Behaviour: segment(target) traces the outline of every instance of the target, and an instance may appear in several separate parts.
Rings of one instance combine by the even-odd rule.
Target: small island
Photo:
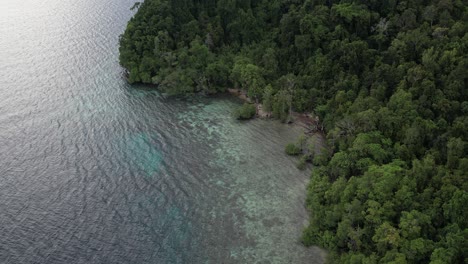
[[[241,91],[272,117],[288,123],[293,112],[310,113],[319,120],[327,139],[319,152],[313,151],[303,138],[287,146],[286,153],[302,156],[301,163],[308,162],[314,165],[308,192],[307,206],[311,214],[310,225],[304,230],[302,241],[306,246],[317,245],[327,249],[330,263],[465,263],[468,259],[468,76],[468,8],[463,1],[439,0],[417,1],[327,1],[316,0],[296,1],[233,1],[147,0],[132,7],[138,10],[120,39],[120,63],[127,70],[129,83],[154,84],[168,95],[201,93],[212,94],[234,89]],[[236,114],[239,119],[251,118],[259,109],[246,103]]]

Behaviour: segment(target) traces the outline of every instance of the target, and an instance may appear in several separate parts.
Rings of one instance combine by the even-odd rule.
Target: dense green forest
[[[255,0],[145,0],[120,39],[120,62],[128,71],[129,82],[154,83],[168,94],[213,93],[232,87],[240,88],[279,119],[286,120],[290,110],[312,112],[319,117],[326,131],[327,145],[320,154],[312,158],[315,165],[308,190],[307,205],[311,212],[311,221],[303,236],[304,245],[320,245],[328,250],[331,263],[468,263],[468,4],[466,0]]]

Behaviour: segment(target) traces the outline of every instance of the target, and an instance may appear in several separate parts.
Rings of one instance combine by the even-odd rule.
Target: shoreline
[[[292,120],[288,123],[284,124],[301,129],[303,134],[304,135],[315,142],[314,155],[319,155],[326,146],[326,139],[323,127],[320,123],[318,117],[314,117],[312,113],[304,113],[292,112],[291,114]],[[227,93],[240,99],[245,102],[252,104],[255,104],[257,113],[253,119],[274,120],[271,113],[264,112],[262,109],[262,104],[253,102],[241,89],[227,88]],[[327,250],[316,245],[310,247],[306,246],[301,243],[303,247],[308,248],[311,250],[317,250],[317,253],[321,258],[323,260],[327,259],[328,254]],[[312,212],[304,205],[304,209],[307,213],[307,223],[310,223],[311,214]],[[306,188],[303,190],[304,198],[305,200],[307,196],[307,189],[310,182],[310,173],[306,184]],[[306,228],[309,224],[305,224],[302,228]]]
[[[301,127],[304,129],[304,134],[311,136],[315,134],[320,134],[324,136],[323,126],[320,123],[319,118],[311,113],[301,113],[292,111],[291,114],[292,120],[288,124]],[[226,92],[238,98],[247,103],[255,104],[257,112],[256,114],[256,118],[265,119],[273,119],[271,112],[265,112],[262,108],[262,104],[253,102],[241,89],[232,88],[228,88]]]
[[[286,125],[285,128],[292,133],[295,130],[315,142],[314,155],[319,154],[326,145],[325,136],[323,130],[314,129],[317,127],[321,127],[317,119],[314,118],[312,113],[305,113],[291,112],[291,121],[287,123],[280,123],[279,120],[274,118],[271,113],[267,113],[262,110],[262,104],[256,103],[250,98],[241,89],[227,88],[225,92],[221,92],[210,94],[204,94],[204,96],[216,99],[216,95],[224,95],[228,97],[240,99],[242,102],[246,102],[251,104],[255,104],[257,112],[254,119],[259,119],[267,122],[274,121],[279,125]],[[297,224],[297,227],[301,230],[297,236],[295,242],[299,244],[301,248],[307,252],[312,252],[314,256],[317,256],[316,261],[325,260],[328,254],[326,250],[316,245],[312,246],[305,246],[300,240],[304,230],[309,225],[312,213],[303,202],[302,205],[298,205],[305,211],[298,211],[297,216],[304,214],[306,214],[305,222]],[[311,176],[310,171],[313,167],[310,163],[306,172],[307,176],[303,180],[301,190],[296,194],[302,197],[301,201],[305,201],[307,194],[307,190]],[[260,223],[269,223],[269,221],[277,222],[279,218],[270,219],[266,218],[264,221],[260,222],[253,221],[249,222],[249,226],[254,226]],[[287,156],[284,152],[284,145],[279,146],[278,153]],[[297,169],[297,174],[306,173],[296,168],[295,162],[291,163],[295,170]],[[150,85],[151,89],[155,89],[160,91],[156,85]],[[256,211],[248,211],[249,214],[256,214]],[[238,254],[245,254],[241,249]],[[141,84],[139,85],[147,86],[147,84]],[[258,226],[253,229],[258,230]],[[297,137],[292,140],[296,141]],[[294,220],[296,218],[290,218]],[[311,263],[315,263],[313,260]]]

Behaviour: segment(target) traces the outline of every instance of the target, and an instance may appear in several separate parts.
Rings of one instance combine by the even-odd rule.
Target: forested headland
[[[128,70],[128,81],[157,84],[167,94],[214,93],[233,87],[245,90],[251,99],[260,103],[278,119],[286,120],[290,111],[311,112],[318,116],[326,132],[327,145],[319,155],[309,157],[315,165],[308,190],[307,205],[311,212],[311,221],[302,238],[305,245],[318,245],[328,250],[331,263],[468,263],[468,4],[466,0],[335,0],[204,0],[145,0],[120,39],[120,64]],[[246,116],[252,110],[245,108]]]

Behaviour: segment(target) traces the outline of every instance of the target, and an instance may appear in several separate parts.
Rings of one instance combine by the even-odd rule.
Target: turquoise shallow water
[[[178,99],[165,97],[148,87],[127,85],[118,62],[118,39],[132,13],[129,9],[134,1],[86,0],[26,0],[22,1],[4,0],[0,5],[0,263],[321,263],[324,256],[315,248],[303,248],[299,242],[300,233],[307,220],[307,213],[304,208],[304,197],[308,174],[295,169],[295,160],[283,155],[283,147],[299,133],[298,129],[270,121],[237,122],[229,116],[239,102],[229,97]]]

